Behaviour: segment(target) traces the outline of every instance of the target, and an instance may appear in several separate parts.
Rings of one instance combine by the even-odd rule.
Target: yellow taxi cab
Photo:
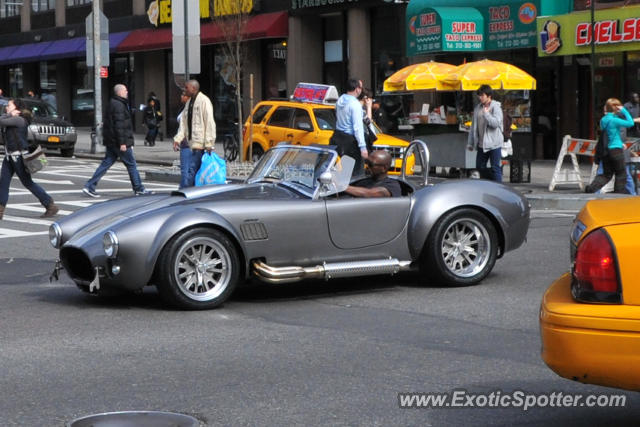
[[[339,96],[335,86],[301,83],[297,87],[291,100],[273,100],[261,101],[254,107],[252,115],[247,118],[243,128],[243,146],[244,154],[243,159],[256,161],[270,148],[282,142],[299,145],[328,144],[336,126],[335,102]],[[391,155],[393,160],[389,174],[401,174],[402,161],[404,152],[409,143],[399,138],[384,134],[375,126],[377,139],[373,144],[375,148],[387,150]]]
[[[640,390],[640,287],[640,197],[588,201],[573,222],[570,237],[571,259],[571,270],[555,281],[544,294],[540,311],[541,354],[545,363],[560,376],[587,384],[594,384],[630,390]]]

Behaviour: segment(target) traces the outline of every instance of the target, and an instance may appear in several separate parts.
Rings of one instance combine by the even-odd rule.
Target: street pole
[[[189,40],[188,33],[189,35],[188,28],[188,1],[184,0],[184,41],[185,63],[185,83],[190,80],[189,69],[189,51],[188,46],[189,48],[188,38]]]
[[[592,105],[592,113],[591,117],[592,123],[591,129],[592,133],[594,139],[597,139],[596,110],[595,74],[595,9],[594,5],[596,0],[590,0],[590,18],[591,24],[590,29],[591,33],[590,44],[591,49],[590,58],[590,71],[591,83]]]
[[[100,0],[93,0],[93,42],[94,64],[94,102],[95,124],[95,131],[96,137],[91,140],[91,152],[93,155],[96,151],[96,142],[102,142],[102,105],[101,100],[102,96],[101,91],[101,82],[100,71],[102,62],[101,53],[100,24]]]

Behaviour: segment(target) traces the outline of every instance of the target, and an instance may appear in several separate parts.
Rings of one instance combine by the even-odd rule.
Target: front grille
[[[51,135],[65,135],[66,133],[66,127],[61,126],[45,125],[37,125],[38,133],[42,134]]]
[[[94,279],[95,273],[90,261],[85,252],[79,249],[72,247],[63,247],[60,252],[60,258],[63,266],[69,276],[75,281],[80,281],[88,283]]]

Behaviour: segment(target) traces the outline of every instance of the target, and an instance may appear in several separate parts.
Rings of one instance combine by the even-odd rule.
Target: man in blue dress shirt
[[[339,155],[347,155],[351,157],[356,161],[352,175],[353,176],[363,175],[364,171],[364,160],[368,158],[368,153],[364,135],[362,106],[358,100],[358,97],[363,90],[362,81],[352,78],[347,81],[347,92],[340,96],[336,104],[336,114],[337,118],[336,129],[330,140],[330,145],[336,145]]]

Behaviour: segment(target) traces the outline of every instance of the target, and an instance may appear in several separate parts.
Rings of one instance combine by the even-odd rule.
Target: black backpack
[[[609,152],[608,147],[609,140],[608,138],[608,134],[605,127],[605,129],[602,129],[600,135],[596,144],[594,158],[595,162],[598,163],[607,157]]]

